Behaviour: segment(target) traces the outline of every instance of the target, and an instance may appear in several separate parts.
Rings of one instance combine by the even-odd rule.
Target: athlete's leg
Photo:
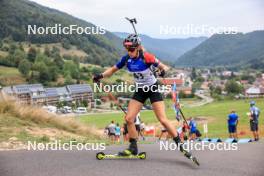
[[[160,101],[152,103],[152,106],[156,116],[160,122],[168,131],[173,138],[178,136],[176,129],[176,128],[173,127],[173,126],[167,118],[166,115],[165,110],[165,106],[163,101]]]
[[[135,124],[134,122],[137,115],[140,111],[143,105],[142,103],[136,100],[132,99],[131,99],[128,106],[128,111],[125,118],[127,123],[128,129],[128,133],[130,138],[132,138],[137,139],[138,137],[138,132],[136,131]]]
[[[183,152],[186,157],[189,158],[192,156],[191,153],[185,150],[184,149],[180,138],[177,131],[176,130],[173,126],[169,121],[166,116],[165,110],[165,106],[163,101],[156,101],[158,102],[153,102],[152,105],[154,111],[156,116],[161,123],[168,131],[168,132],[172,137],[177,146],[179,146],[180,151]]]
[[[125,156],[133,154],[135,155],[138,153],[137,144],[138,133],[136,129],[134,121],[137,115],[141,109],[143,104],[137,100],[131,99],[128,106],[128,111],[125,117],[127,123],[128,131],[129,141],[130,143],[129,148],[121,152],[119,152],[119,155],[121,155]]]
[[[258,122],[256,125],[256,136],[257,140],[259,140],[259,136],[258,127]]]

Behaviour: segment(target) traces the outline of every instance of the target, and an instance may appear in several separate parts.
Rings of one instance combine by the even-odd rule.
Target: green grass
[[[120,113],[99,113],[90,115],[82,116],[81,115],[80,121],[89,124],[94,125],[99,128],[103,128],[109,123],[113,120],[118,123],[121,124],[123,123],[124,113],[120,111]],[[148,124],[151,123],[157,123],[158,121],[155,117],[154,111],[146,110],[140,112],[141,116],[141,118],[144,122]],[[166,112],[169,119],[174,119],[175,117],[175,113],[173,109],[172,108],[171,100],[166,99],[165,101],[166,107]],[[189,103],[193,103],[199,100],[196,98],[192,98],[188,99],[181,100],[182,105],[186,105]]]
[[[227,137],[227,126],[226,121],[227,117],[231,110],[236,110],[236,111],[240,118],[239,125],[239,130],[247,131],[249,126],[248,121],[249,121],[246,113],[249,112],[249,99],[245,100],[230,100],[214,102],[213,103],[198,107],[190,107],[186,106],[182,109],[186,117],[186,118],[193,117],[204,117],[208,119],[208,123],[209,137]],[[100,128],[104,128],[112,120],[121,124],[123,123],[124,114],[120,112],[120,113],[101,113],[86,116],[82,116],[80,120],[85,123],[95,125]],[[144,122],[149,123],[154,123],[158,122],[155,117],[154,113],[151,111],[141,111],[141,118]],[[174,120],[176,115],[172,109],[167,107],[166,112],[169,119]],[[260,110],[264,110],[264,103],[263,99],[256,99],[257,105],[260,109]],[[202,124],[199,124],[198,127],[202,133],[203,130]],[[263,123],[263,119],[260,115],[260,125],[262,121]],[[246,136],[251,135],[248,132]],[[167,101],[166,104],[170,104]]]
[[[3,76],[3,77],[10,76],[20,76],[21,75],[18,70],[17,68],[12,67],[0,66],[0,77]]]
[[[3,84],[1,85],[6,85],[21,84],[26,82],[24,77],[23,76],[18,70],[17,68],[12,67],[0,66],[0,85]]]

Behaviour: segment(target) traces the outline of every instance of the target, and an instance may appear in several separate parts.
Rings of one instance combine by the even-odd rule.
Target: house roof
[[[57,88],[46,88],[46,92],[45,90],[46,94],[46,96],[49,97],[54,97],[59,96],[57,90]]]
[[[68,91],[69,91],[70,94],[80,93],[84,93],[88,92],[88,93],[92,92],[92,91],[91,87],[87,84],[77,84],[73,85],[68,85],[66,86]]]
[[[163,79],[158,79],[163,83],[161,84],[169,85],[173,85],[175,81],[176,85],[183,85],[184,82],[183,79],[169,78],[165,78]]]
[[[53,97],[65,95],[69,95],[69,93],[66,88],[67,87],[55,87],[53,88],[46,88],[45,90],[47,98],[48,97]]]
[[[38,92],[43,92],[44,90],[44,89],[42,85],[43,84],[24,84],[22,85],[17,85],[13,86],[13,89],[14,93],[18,94],[29,93],[36,92],[40,91]]]
[[[250,88],[246,90],[246,94],[260,94],[261,92],[260,88],[256,87],[250,87]],[[264,92],[263,91],[263,93],[264,93]]]
[[[41,85],[43,84],[24,84],[22,85],[17,85],[13,86],[3,87],[2,91],[3,91],[8,94],[25,94],[29,93],[31,97],[35,99],[36,98],[55,97],[64,96],[60,98],[67,101],[73,100],[72,99],[69,94],[93,92],[92,91],[91,87],[87,84],[83,84],[69,85],[65,87],[61,87],[45,88]]]

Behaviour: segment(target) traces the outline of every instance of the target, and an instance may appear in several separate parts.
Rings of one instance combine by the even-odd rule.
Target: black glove
[[[97,74],[93,76],[93,82],[96,83],[101,82],[99,81],[103,78],[103,74]]]
[[[166,73],[165,70],[161,70],[159,74],[159,77],[163,77],[164,78]]]

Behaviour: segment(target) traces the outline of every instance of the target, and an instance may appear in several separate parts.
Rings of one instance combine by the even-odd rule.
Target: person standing
[[[120,142],[121,129],[119,125],[119,123],[117,123],[115,129],[115,137],[117,142]]]
[[[142,137],[144,141],[145,139],[144,134],[145,136],[145,130],[146,126],[144,122],[142,121],[141,120],[140,129],[140,134]]]
[[[257,105],[256,104],[255,101],[251,101],[250,104],[250,116],[249,114],[250,122],[250,128],[253,134],[254,140],[257,141],[259,140],[258,127],[258,123],[260,112],[259,108],[255,106]]]
[[[135,120],[135,127],[139,137],[140,134],[140,126],[141,122],[140,117],[140,112],[139,112],[136,117]]]
[[[196,138],[197,125],[194,119],[195,118],[191,118],[189,123],[190,131],[190,140],[195,140]]]
[[[235,111],[236,110],[232,110],[230,114],[228,116],[227,121],[228,125],[229,137],[230,138],[238,139],[237,133],[237,129],[238,121],[239,118]]]
[[[115,139],[115,135],[116,131],[115,133],[116,127],[116,126],[114,122],[115,121],[111,121],[111,122],[108,126],[110,140],[111,140],[113,143]]]
[[[126,140],[127,142],[129,137],[128,136],[128,132],[127,123],[124,123],[123,126],[123,139],[124,143]]]
[[[160,141],[161,139],[165,134],[165,139],[168,140],[168,130],[163,126],[161,126],[161,132],[159,138]]]

